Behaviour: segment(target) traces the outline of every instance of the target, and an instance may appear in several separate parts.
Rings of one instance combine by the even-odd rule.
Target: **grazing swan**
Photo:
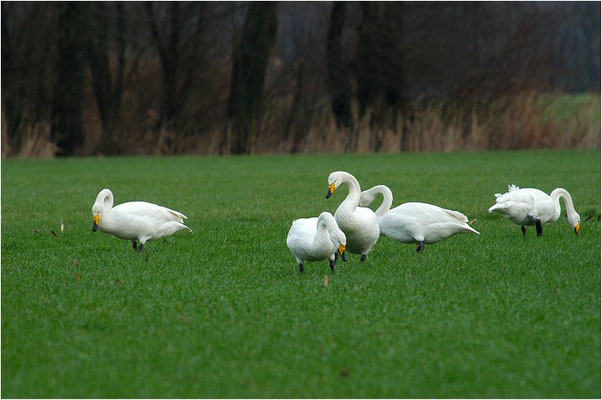
[[[574,228],[575,233],[578,234],[580,226],[580,217],[574,208],[571,196],[564,188],[556,188],[548,195],[539,189],[529,188],[521,189],[517,186],[513,184],[508,186],[508,192],[503,194],[495,194],[496,200],[496,204],[489,208],[489,212],[496,211],[516,224],[520,225],[523,236],[527,235],[525,225],[536,225],[537,236],[542,236],[542,224],[555,221],[559,218],[561,211],[560,198],[564,199],[568,221]]]
[[[135,250],[142,251],[146,241],[157,239],[170,235],[180,230],[192,230],[182,223],[188,217],[178,212],[152,203],[137,201],[124,203],[113,207],[114,199],[112,192],[108,189],[102,189],[98,195],[92,208],[93,216],[93,232],[99,229],[103,232],[111,234],[119,238],[132,241]],[[135,241],[139,240],[139,246]]]
[[[330,260],[330,268],[334,273],[335,261],[335,255],[338,250],[344,262],[345,260],[345,249],[346,239],[345,235],[339,228],[333,216],[328,212],[322,212],[319,217],[305,218],[294,220],[287,236],[287,245],[291,252],[296,258],[301,274],[304,270],[303,261],[311,261]]]
[[[418,243],[417,251],[422,252],[425,243],[435,243],[459,233],[470,232],[480,234],[467,224],[468,220],[466,216],[460,212],[444,209],[431,204],[414,202],[405,203],[389,211],[393,198],[391,190],[386,185],[378,185],[361,193],[360,206],[368,206],[380,192],[383,196],[383,202],[375,213],[380,227],[380,234],[404,243]]]
[[[347,172],[337,171],[330,174],[328,178],[328,192],[326,196],[327,200],[341,184],[346,183],[349,187],[349,192],[346,198],[339,206],[334,215],[336,221],[341,230],[345,233],[347,240],[346,248],[349,253],[361,254],[361,262],[365,261],[369,253],[379,237],[379,226],[377,222],[375,213],[370,208],[358,207],[361,189],[359,183],[355,177]]]

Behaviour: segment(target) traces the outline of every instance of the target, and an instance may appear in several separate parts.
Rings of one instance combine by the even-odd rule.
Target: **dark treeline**
[[[521,2],[434,3],[406,2],[160,2],[2,2],[2,119],[3,155],[175,154],[188,153],[245,154],[263,152],[344,151],[396,151],[430,149],[582,146],[599,147],[599,119],[592,127],[577,110],[571,115],[571,140],[555,139],[555,131],[566,128],[552,124],[546,113],[557,108],[547,94],[597,93],[597,103],[585,105],[599,109],[600,77],[600,2]],[[593,142],[583,142],[591,130],[598,131]]]

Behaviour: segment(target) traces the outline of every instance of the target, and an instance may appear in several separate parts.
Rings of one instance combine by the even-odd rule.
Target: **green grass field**
[[[230,158],[207,157],[28,160],[2,160],[2,397],[600,397],[600,151],[541,151],[446,154],[271,156]],[[335,210],[347,193],[343,187],[326,201],[327,174],[338,169],[354,173],[364,189],[386,183],[394,193],[394,206],[407,201],[424,201],[465,212],[481,235],[459,235],[415,253],[415,246],[381,238],[365,264],[354,254],[331,275],[327,262],[308,263],[302,276],[284,240],[293,219]],[[146,243],[144,253],[135,253],[130,243],[100,232],[93,233],[91,207],[99,191],[106,186],[114,192],[116,204],[133,200],[151,201],[184,212],[193,231]],[[569,191],[582,218],[593,215],[576,237],[564,213],[558,222],[544,226],[544,237],[537,238],[533,227],[523,239],[519,227],[497,215],[487,213],[496,192],[505,192],[508,183],[550,191],[560,185]],[[323,286],[324,274],[330,275],[328,287]]]

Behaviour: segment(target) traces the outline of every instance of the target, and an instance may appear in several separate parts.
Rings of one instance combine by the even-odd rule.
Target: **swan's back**
[[[517,224],[526,225],[533,225],[532,217],[540,218],[544,223],[554,217],[554,205],[550,196],[541,190],[533,188],[519,188],[514,185],[509,185],[509,192],[502,194],[495,194],[496,198],[496,204],[489,208],[489,212],[496,211]]]
[[[186,230],[191,231],[191,229],[184,224],[183,220],[187,218],[184,214],[156,204],[138,201],[134,201],[120,204],[112,208],[100,226],[101,230],[105,231],[123,239],[138,239],[143,243],[147,240],[156,239],[170,235],[180,230]]]
[[[311,237],[312,240],[317,228],[317,223],[318,217],[312,217],[310,218],[303,218],[295,220],[293,222],[287,236],[287,244],[291,241],[300,240],[298,239],[306,240]]]
[[[123,203],[114,207],[111,211],[138,217],[147,218],[151,218],[163,222],[174,221],[182,223],[184,219],[188,219],[185,215],[177,211],[152,203],[137,201]]]
[[[427,243],[434,243],[455,234],[465,232],[480,233],[467,224],[468,218],[463,214],[457,211],[442,208],[428,203],[408,202],[401,205],[389,211],[383,216],[379,218],[379,222],[382,234],[402,242],[422,241],[423,240]]]
[[[312,261],[323,260],[333,255],[336,249],[332,242],[329,234],[323,237],[324,241],[315,241],[318,228],[318,217],[296,219],[293,222],[287,236],[287,246],[291,252],[298,260],[305,261]]]

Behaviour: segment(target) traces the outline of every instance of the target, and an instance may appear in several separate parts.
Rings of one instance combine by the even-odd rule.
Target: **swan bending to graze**
[[[527,235],[525,226],[536,225],[537,236],[542,236],[542,224],[556,221],[559,217],[561,212],[560,199],[562,198],[565,204],[568,221],[573,227],[576,234],[579,234],[580,222],[580,217],[574,208],[571,196],[564,188],[556,188],[548,195],[539,189],[529,188],[520,189],[517,185],[508,185],[508,192],[503,194],[499,193],[495,194],[496,200],[496,204],[489,208],[489,212],[496,211],[516,224],[520,225],[523,236]]]
[[[119,238],[131,241],[135,250],[142,251],[146,241],[158,239],[172,234],[180,230],[192,230],[182,223],[187,217],[181,213],[152,203],[137,201],[124,203],[113,207],[114,199],[112,192],[108,189],[103,189],[98,195],[92,208],[93,216],[93,231],[99,229],[103,232],[111,234]],[[135,241],[139,240],[139,246]]]
[[[361,262],[365,261],[369,253],[379,237],[379,226],[377,222],[375,213],[370,208],[358,207],[361,189],[359,183],[355,177],[347,172],[337,171],[330,174],[328,178],[328,191],[326,198],[328,199],[341,184],[347,184],[349,188],[349,192],[346,198],[339,206],[335,213],[334,217],[339,227],[345,234],[347,238],[347,251],[356,254],[361,254]]]
[[[392,191],[386,185],[377,185],[361,193],[359,206],[368,206],[380,192],[383,196],[383,201],[375,213],[380,227],[380,234],[404,243],[418,243],[417,251],[422,252],[425,243],[435,243],[450,237],[456,234],[472,232],[478,235],[477,231],[467,224],[468,220],[466,216],[459,212],[445,209],[431,204],[415,202],[404,203],[397,207],[390,210],[393,199]]]
[[[345,235],[339,228],[333,216],[328,212],[322,212],[319,217],[305,218],[294,220],[287,236],[287,245],[291,252],[295,257],[299,266],[299,270],[302,274],[304,270],[303,261],[313,261],[330,260],[330,267],[333,273],[334,271],[337,250],[341,255],[343,261],[346,261],[344,252],[345,250],[346,239]]]

